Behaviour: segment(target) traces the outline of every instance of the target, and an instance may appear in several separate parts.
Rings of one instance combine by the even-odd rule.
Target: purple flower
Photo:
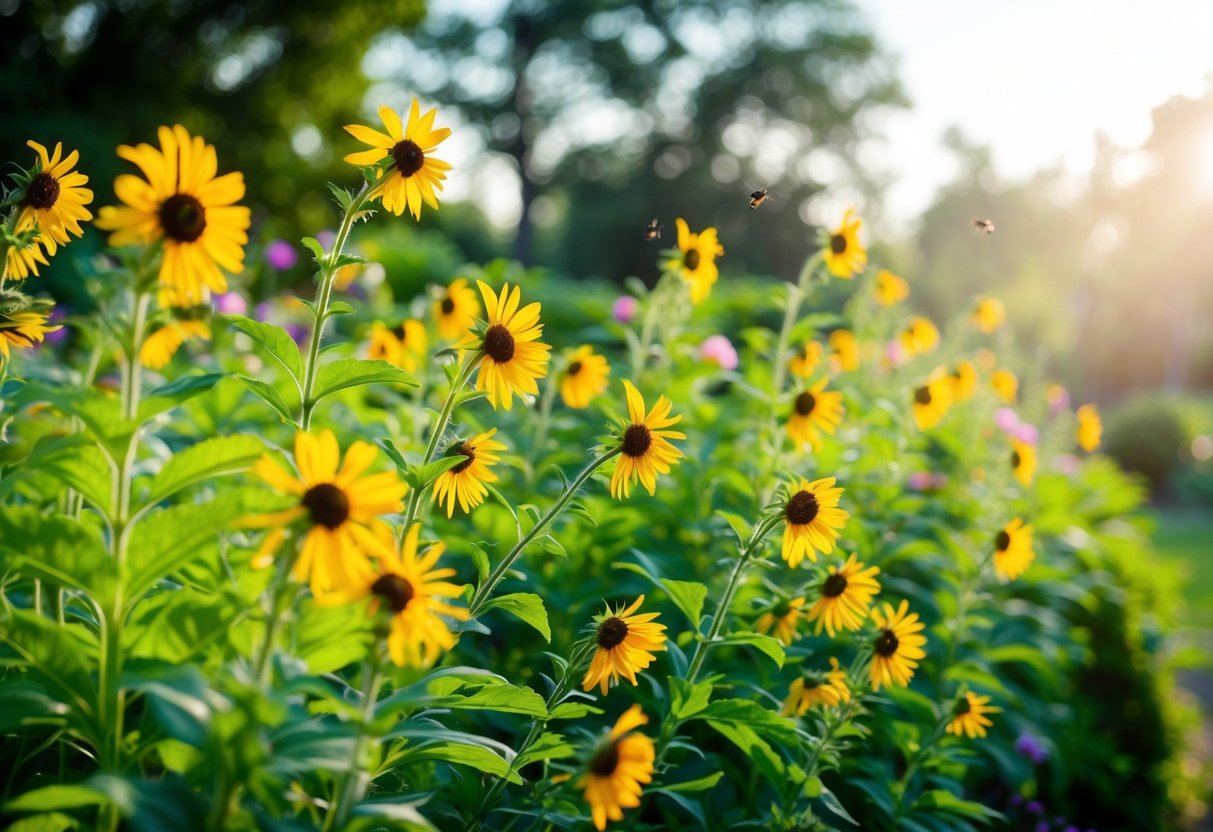
[[[265,253],[266,260],[270,266],[279,271],[283,271],[293,268],[298,261],[298,254],[294,246],[282,239],[276,239],[267,246]]]
[[[246,315],[248,310],[248,305],[246,300],[243,296],[236,292],[228,292],[214,296],[214,300],[217,311],[225,314]]]
[[[308,334],[304,327],[293,323],[287,323],[283,328],[298,345],[303,346]]]
[[[1064,828],[1063,832],[1083,832],[1079,828],[1073,825],[1068,825]]]
[[[1050,832],[1050,824],[1046,821],[1039,821],[1034,828],[1034,832]]]
[[[268,322],[272,316],[272,304],[267,301],[263,301],[255,305],[254,312],[254,318],[259,321],[264,322]]]
[[[66,340],[69,334],[69,328],[65,326],[52,332],[47,332],[44,336],[44,342],[51,344],[58,344]],[[64,308],[55,306],[48,317],[48,324],[62,324],[66,319],[67,313]]]
[[[625,295],[618,298],[614,303],[612,307],[612,316],[618,323],[627,324],[631,322],[635,316],[638,306],[637,301],[633,296]]]
[[[1038,443],[1039,438],[1039,434],[1038,430],[1035,426],[1028,423],[1020,423],[1015,431],[1016,438],[1025,443],[1034,446]]]
[[[703,360],[716,364],[726,370],[733,370],[737,368],[739,361],[736,350],[726,336],[719,334],[708,337],[700,346],[700,355]]]
[[[1049,755],[1048,750],[1039,739],[1027,733],[1023,733],[1017,739],[1014,745],[1015,751],[1037,766],[1047,761]]]
[[[998,428],[1008,435],[1014,435],[1020,425],[1018,416],[1013,409],[1006,407],[1001,407],[996,411],[995,420]]]
[[[1018,807],[1022,805],[1024,800],[1021,794],[1016,793],[1011,796],[1010,802],[1013,807]]]
[[[324,230],[317,233],[316,236],[317,241],[321,244],[325,251],[329,251],[335,243],[336,239],[336,233],[330,230]]]
[[[1032,800],[1027,803],[1025,808],[1030,813],[1040,815],[1044,813],[1044,808],[1043,804],[1036,800]]]

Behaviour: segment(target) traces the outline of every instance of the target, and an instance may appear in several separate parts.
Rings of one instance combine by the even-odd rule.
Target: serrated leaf
[[[263,347],[278,364],[284,368],[298,387],[302,376],[302,361],[298,346],[292,337],[282,328],[268,323],[261,322],[245,317],[234,317],[230,323],[233,327],[243,332]]]
[[[324,249],[320,242],[314,237],[307,236],[302,238],[300,242],[307,249],[312,252],[314,259],[317,263],[321,263],[324,259],[325,255]]]

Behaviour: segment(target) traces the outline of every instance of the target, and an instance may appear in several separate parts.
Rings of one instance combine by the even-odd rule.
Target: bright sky
[[[1213,73],[1213,2],[1204,0],[1015,0],[859,0],[887,49],[900,58],[900,76],[914,107],[891,117],[882,125],[887,145],[878,162],[897,177],[885,201],[886,218],[904,230],[928,207],[936,188],[950,180],[955,170],[940,138],[948,126],[957,125],[969,139],[992,147],[998,173],[1015,180],[1059,163],[1075,175],[1087,172],[1093,160],[1097,129],[1122,146],[1138,145],[1150,135],[1150,111],[1174,95],[1201,96]]]

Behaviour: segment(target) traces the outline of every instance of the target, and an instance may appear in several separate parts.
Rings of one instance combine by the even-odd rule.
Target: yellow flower
[[[922,316],[913,316],[899,335],[899,341],[909,356],[916,356],[932,351],[938,346],[940,339],[939,331],[932,321]]]
[[[725,255],[724,249],[718,240],[716,227],[709,227],[698,233],[691,232],[685,220],[681,218],[676,218],[678,251],[682,254],[678,257],[667,261],[665,268],[679,274],[682,280],[690,285],[692,303],[697,305],[708,298],[712,285],[718,280],[719,271],[715,261],[717,257]]]
[[[990,379],[991,386],[999,398],[1007,404],[1014,404],[1017,398],[1018,386],[1018,381],[1016,377],[1010,370],[1000,369],[992,373]]]
[[[651,738],[632,731],[648,722],[639,705],[632,705],[619,719],[606,738],[598,744],[589,760],[586,773],[578,780],[576,787],[583,790],[586,801],[590,806],[593,823],[599,832],[606,829],[608,819],[614,821],[623,820],[623,808],[634,808],[640,805],[642,785],[651,782],[655,758],[655,748]]]
[[[560,378],[560,394],[566,406],[576,409],[586,409],[593,398],[602,394],[607,388],[610,371],[606,358],[593,352],[591,346],[583,345],[571,354]]]
[[[991,700],[991,696],[979,696],[967,691],[957,703],[952,718],[946,728],[947,733],[959,736],[963,733],[970,739],[987,736],[987,727],[993,726],[992,721],[987,718],[987,714],[998,713],[1003,710],[999,707],[988,705]]]
[[[1077,440],[1080,447],[1088,453],[1095,451],[1100,446],[1103,428],[1101,419],[1096,405],[1088,403],[1079,407],[1076,412],[1078,424],[1077,433]]]
[[[914,389],[911,407],[916,427],[921,431],[929,430],[937,425],[946,415],[951,406],[954,387],[952,379],[938,370],[925,383]]]
[[[866,268],[868,260],[866,251],[859,240],[858,233],[862,223],[861,219],[853,217],[854,209],[847,209],[840,225],[829,234],[823,249],[824,260],[830,273],[837,277],[849,279]]]
[[[4,280],[23,280],[32,274],[38,276],[40,266],[50,265],[39,239],[35,238],[24,245],[10,245],[5,258],[3,274]]]
[[[1017,439],[1012,439],[1011,467],[1016,478],[1024,488],[1030,487],[1037,467],[1037,455],[1035,447]]]
[[[1045,392],[1046,400],[1051,412],[1056,412],[1064,408],[1069,402],[1069,394],[1063,385],[1056,382],[1050,382],[1046,387]]]
[[[0,311],[0,354],[6,362],[11,359],[10,346],[20,349],[29,349],[42,342],[46,334],[60,330],[62,325],[48,325],[49,309],[44,310],[32,308],[8,312]]]
[[[858,340],[851,331],[843,329],[832,332],[828,339],[831,349],[831,357],[835,372],[854,372],[860,365],[860,354]]]
[[[794,680],[790,685],[788,697],[781,712],[785,716],[802,716],[814,708],[826,709],[850,701],[850,691],[846,681],[846,672],[841,669],[836,658],[830,657],[831,670],[824,672],[809,672]]]
[[[597,646],[589,668],[582,682],[583,690],[589,691],[597,684],[603,695],[607,694],[610,684],[625,678],[636,686],[636,673],[648,667],[655,659],[653,653],[666,650],[665,625],[656,623],[659,613],[635,614],[645,600],[642,594],[633,604],[613,614],[608,610],[596,619],[598,623],[595,637]]]
[[[630,381],[623,380],[628,407],[629,424],[623,431],[621,438],[621,449],[611,481],[611,493],[614,498],[629,497],[632,484],[638,480],[651,495],[655,494],[657,475],[669,473],[671,466],[685,455],[670,443],[670,439],[685,440],[685,434],[664,429],[681,421],[682,416],[670,417],[672,403],[662,395],[646,416],[644,399]]]
[[[477,347],[478,374],[476,388],[485,392],[494,408],[511,409],[513,396],[535,395],[539,392],[536,380],[547,376],[550,346],[538,342],[544,328],[539,319],[542,304],[533,302],[520,309],[521,293],[518,285],[511,291],[508,283],[504,284],[499,296],[483,280],[478,282],[488,315],[488,324]]]
[[[927,639],[920,633],[924,628],[917,613],[908,613],[908,602],[903,600],[895,613],[891,604],[885,603],[882,609],[872,609],[871,616],[877,628],[877,635],[873,642],[873,655],[869,673],[873,691],[879,691],[882,685],[907,687],[920,659],[926,655],[923,649]]]
[[[970,399],[976,390],[978,378],[976,368],[972,362],[966,360],[958,362],[950,375],[950,379],[952,383],[952,397],[954,402],[961,402]]]
[[[902,278],[887,270],[882,270],[877,274],[874,292],[874,296],[878,304],[888,307],[894,305],[908,297],[910,292],[908,283]]]
[[[18,233],[38,228],[38,241],[45,247],[47,255],[54,256],[58,245],[67,245],[72,234],[79,238],[84,234],[79,222],[92,219],[92,214],[85,206],[93,201],[93,191],[83,187],[89,182],[87,176],[72,170],[80,157],[75,150],[63,158],[61,143],[57,143],[53,154],[48,155],[46,147],[36,142],[27,140],[27,145],[38,154],[38,170],[24,187],[15,228]]]
[[[991,334],[1001,326],[1005,319],[1005,308],[999,299],[991,297],[986,297],[978,300],[972,312],[971,321],[976,328],[986,334]]]
[[[789,498],[784,507],[785,525],[782,548],[782,557],[794,569],[806,557],[816,563],[818,550],[827,554],[833,551],[835,543],[850,514],[837,506],[844,489],[835,486],[836,478],[828,477],[810,482],[802,478],[789,489]]]
[[[873,578],[881,571],[876,566],[865,568],[864,564],[857,561],[857,555],[853,553],[843,565],[830,567],[829,574],[821,586],[819,598],[808,613],[808,620],[816,622],[815,633],[820,634],[823,627],[831,638],[840,630],[858,630],[862,625],[874,598],[880,592],[880,584]]]
[[[145,338],[140,350],[140,362],[149,369],[158,370],[167,365],[186,340],[210,341],[212,334],[211,329],[207,321],[191,319],[172,320]]]
[[[419,523],[409,529],[398,556],[390,542],[390,534],[377,554],[382,572],[362,575],[360,582],[346,589],[318,596],[318,606],[329,606],[352,603],[372,595],[371,613],[376,614],[382,602],[392,613],[387,647],[392,662],[398,666],[423,668],[432,665],[442,654],[455,646],[456,639],[443,617],[464,622],[470,615],[466,608],[454,606],[442,600],[458,598],[464,587],[450,582],[457,572],[450,568],[434,568],[445,549],[445,543],[436,542],[418,556]]]
[[[464,334],[474,323],[475,319],[480,313],[480,305],[475,292],[467,285],[468,281],[464,278],[458,278],[451,283],[433,303],[433,311],[440,337],[447,340],[454,340]]]
[[[118,156],[139,166],[146,180],[125,173],[115,180],[114,189],[123,206],[101,208],[96,227],[114,232],[108,240],[111,246],[145,245],[165,240],[158,279],[175,305],[192,306],[205,302],[210,292],[226,292],[228,284],[221,267],[234,274],[242,272],[251,210],[234,204],[246,194],[243,176],[238,171],[216,177],[218,164],[215,149],[200,137],[192,136],[180,125],[158,128],[160,149],[147,144],[118,147]]]
[[[823,346],[816,340],[805,343],[801,351],[789,359],[788,368],[792,374],[800,378],[807,378],[812,375],[821,359],[823,352]]]
[[[797,622],[805,617],[803,609],[806,600],[803,596],[790,599],[780,599],[756,621],[755,626],[756,631],[766,634],[774,630],[775,636],[786,645],[790,645],[796,640],[797,630]]]
[[[483,502],[488,493],[484,483],[494,482],[499,478],[489,468],[500,459],[496,452],[507,450],[505,445],[492,439],[496,432],[495,427],[468,440],[455,443],[447,450],[447,456],[462,455],[464,460],[438,476],[434,483],[433,500],[440,504],[446,501],[448,518],[452,516],[457,501],[465,514]]]
[[[1009,581],[1017,579],[1036,558],[1032,546],[1033,526],[1024,524],[1017,516],[996,535],[993,561],[996,574],[1002,579]]]
[[[418,99],[414,97],[411,104],[407,125],[403,125],[400,116],[389,107],[381,106],[377,112],[388,134],[362,125],[347,125],[344,129],[355,138],[373,148],[346,155],[343,160],[357,166],[375,165],[390,156],[390,176],[376,191],[372,198],[380,199],[385,209],[398,216],[407,208],[416,220],[420,219],[422,201],[436,211],[439,207],[435,190],[443,190],[442,182],[452,165],[429,155],[452,133],[449,128],[433,128],[437,110],[433,108],[421,116]]]
[[[790,438],[800,446],[809,445],[814,451],[821,450],[822,440],[819,430],[832,436],[843,417],[842,393],[835,391],[825,392],[828,378],[822,378],[813,386],[797,395],[787,422],[786,430]]]
[[[428,337],[424,326],[419,320],[407,319],[390,329],[379,321],[373,322],[368,353],[368,358],[384,360],[410,373],[415,372],[427,355]]]

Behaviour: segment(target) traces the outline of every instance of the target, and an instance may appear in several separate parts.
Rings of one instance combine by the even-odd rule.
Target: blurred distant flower
[[[264,322],[268,322],[272,314],[272,304],[267,301],[263,301],[256,304],[254,308],[254,318],[259,321]]]
[[[44,340],[48,343],[55,344],[61,343],[67,339],[69,332],[67,328],[63,326],[57,326],[56,328],[47,330]],[[67,317],[67,313],[63,307],[55,307],[51,312],[47,321],[50,325],[63,324]]]
[[[1011,464],[1013,472],[1016,478],[1024,488],[1030,487],[1037,467],[1037,455],[1035,447],[1027,444],[1013,437],[1011,441],[1013,450],[1011,456]]]
[[[1039,431],[1035,426],[1029,423],[1021,423],[1015,431],[1016,438],[1025,443],[1034,446],[1038,444],[1039,436]]]
[[[1035,826],[1033,832],[1050,832],[1050,824],[1046,821],[1039,821]]]
[[[911,356],[898,340],[892,340],[886,345],[885,356],[889,363],[895,367],[900,366],[906,362]]]
[[[308,331],[302,325],[291,323],[286,323],[283,328],[288,334],[298,345],[302,346],[307,339]]]
[[[846,671],[842,670],[836,658],[830,657],[831,670],[822,672],[818,671],[806,671],[791,683],[788,696],[781,711],[784,716],[804,716],[810,709],[817,708],[823,709],[834,707],[841,702],[850,702],[850,691],[846,681]]]
[[[852,331],[841,329],[832,332],[828,338],[829,343],[832,349],[831,356],[834,372],[851,372],[857,370],[860,364],[860,353],[858,340]]]
[[[174,320],[150,334],[140,348],[139,357],[143,365],[152,370],[159,370],[166,366],[182,345],[187,341],[209,341],[213,335],[207,321],[186,317],[181,319]]]
[[[715,261],[717,257],[725,255],[724,249],[718,239],[716,227],[709,227],[698,233],[691,232],[685,220],[680,217],[676,219],[677,232],[678,256],[666,262],[665,269],[676,272],[684,282],[689,284],[692,303],[697,305],[708,298],[713,284],[719,279],[719,271]]]
[[[971,361],[959,361],[950,375],[953,385],[953,398],[955,402],[965,401],[972,397],[977,385],[977,369]]]
[[[1000,369],[991,374],[990,383],[997,396],[1004,402],[1008,404],[1014,404],[1017,398],[1018,388],[1018,379],[1013,373],[1005,369]]]
[[[1042,764],[1047,761],[1049,755],[1046,747],[1039,739],[1028,733],[1022,733],[1014,743],[1014,750],[1034,765]],[[1028,804],[1028,811],[1038,814],[1043,813],[1043,808],[1037,801],[1033,801]]]
[[[974,308],[971,318],[973,325],[982,332],[986,334],[991,334],[1001,326],[1005,319],[1005,309],[1001,301],[996,298],[986,297],[978,300]]]
[[[898,337],[902,345],[910,356],[920,355],[934,350],[940,342],[940,332],[933,322],[922,316],[913,316]]]
[[[1070,402],[1070,396],[1065,387],[1058,383],[1054,382],[1047,385],[1045,393],[1050,412],[1055,414],[1066,408]]]
[[[735,370],[739,363],[737,352],[727,337],[721,334],[717,334],[708,337],[700,346],[700,355],[703,360],[716,364],[726,370]]]
[[[330,250],[336,241],[336,232],[327,229],[317,232],[315,238],[326,251]]]
[[[1072,454],[1060,454],[1054,458],[1054,466],[1057,471],[1068,476],[1077,472],[1079,468],[1079,458]]]
[[[423,323],[414,319],[405,319],[391,329],[381,322],[376,321],[372,325],[368,358],[384,360],[408,372],[416,372],[420,362],[425,359],[428,342],[427,334]]]
[[[1030,565],[1036,559],[1032,547],[1033,525],[1025,525],[1020,517],[1016,517],[995,535],[995,550],[993,556],[994,570],[1001,580],[1015,581]]]
[[[1028,802],[1025,807],[1028,812],[1030,813],[1039,815],[1044,813],[1044,808],[1041,802],[1034,800]]]
[[[610,367],[605,357],[594,353],[590,346],[583,345],[569,355],[563,370],[560,375],[560,391],[563,402],[570,408],[581,409],[587,408],[593,398],[602,394],[607,389],[610,372]]]
[[[449,340],[457,338],[473,325],[474,320],[481,310],[475,291],[469,287],[467,278],[456,278],[445,290],[441,290],[433,305],[433,312],[441,338]]]
[[[786,645],[791,645],[797,638],[797,622],[804,617],[804,611],[805,597],[801,596],[794,598],[785,598],[777,600],[755,623],[755,630],[760,633],[767,634],[774,630],[775,636]]]
[[[794,375],[800,378],[808,378],[813,374],[821,358],[823,351],[822,345],[815,340],[805,343],[802,350],[794,355],[789,361],[788,368]]]
[[[863,221],[854,215],[854,209],[847,209],[839,226],[827,235],[823,249],[824,261],[830,273],[837,277],[849,279],[866,268],[868,261],[867,253],[857,236]]]
[[[945,417],[952,403],[952,384],[950,377],[940,372],[936,372],[922,385],[914,389],[911,402],[912,415],[917,429],[923,431],[933,428]]]
[[[1017,414],[1012,408],[1006,407],[1000,407],[995,414],[995,421],[1000,430],[1009,436],[1013,436],[1020,427],[1020,422]]]
[[[433,128],[437,110],[433,107],[422,116],[418,99],[414,97],[410,107],[407,124],[403,124],[399,115],[389,107],[381,106],[378,113],[387,133],[357,124],[345,126],[345,130],[361,142],[370,145],[371,149],[353,153],[343,157],[346,162],[359,166],[375,165],[390,159],[386,169],[391,171],[386,181],[377,189],[372,198],[380,199],[385,209],[399,216],[407,208],[414,218],[420,220],[422,202],[434,210],[439,209],[436,191],[444,190],[442,183],[452,165],[429,155],[451,134],[450,128]]]
[[[243,296],[236,292],[227,292],[217,295],[214,299],[216,310],[221,313],[239,315],[246,315],[248,310],[248,305],[246,300]]]
[[[990,705],[991,696],[979,696],[969,691],[958,702],[953,712],[953,717],[946,728],[947,733],[960,737],[962,733],[970,739],[987,736],[987,729],[994,724],[986,715],[1001,712],[1002,708]]]
[[[815,451],[820,450],[823,442],[819,430],[833,436],[844,415],[841,391],[825,391],[829,378],[824,376],[816,384],[801,392],[795,397],[786,427],[787,435],[800,447],[807,445]]]
[[[298,263],[298,253],[294,246],[284,239],[276,239],[269,244],[265,251],[265,258],[268,264],[277,271],[284,271],[292,268]]]
[[[1096,405],[1087,403],[1078,408],[1076,414],[1078,422],[1077,439],[1079,446],[1088,453],[1095,451],[1100,446],[1103,430],[1102,423]]]
[[[907,480],[907,485],[911,490],[918,491],[928,491],[941,489],[947,485],[948,479],[947,475],[939,472],[916,471],[908,475]]]
[[[887,270],[881,270],[877,275],[874,291],[876,302],[883,306],[891,306],[908,297],[910,291],[908,283],[902,278]]]
[[[612,307],[611,313],[614,320],[622,324],[627,324],[631,322],[635,316],[638,308],[638,301],[633,297],[629,295],[625,295],[617,298]]]

